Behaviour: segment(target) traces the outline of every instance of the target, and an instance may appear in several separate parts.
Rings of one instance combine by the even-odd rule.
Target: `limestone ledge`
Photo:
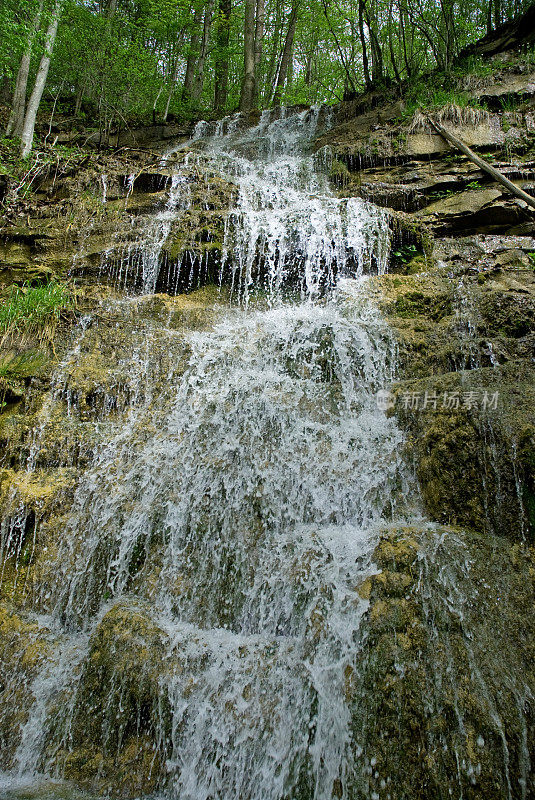
[[[477,237],[438,241],[435,260],[430,259],[426,270],[407,275],[387,275],[371,280],[371,292],[396,333],[399,357],[399,379],[393,388],[394,410],[406,434],[406,454],[418,477],[424,507],[431,518],[441,523],[465,525],[472,529],[518,541],[533,541],[535,534],[535,375],[532,364],[535,356],[535,275],[531,266],[532,238]]]
[[[102,284],[115,282],[114,263],[118,260],[135,260],[140,227],[146,227],[154,214],[164,209],[168,199],[173,167],[188,156],[185,151],[177,154],[167,170],[159,164],[155,167],[148,155],[138,163],[132,155],[131,174],[125,171],[125,163],[116,156],[101,159],[100,170],[88,169],[49,186],[43,184],[35,193],[33,203],[24,214],[7,221],[0,230],[0,289],[14,282],[42,282],[54,277],[75,276],[79,281]],[[190,165],[182,167],[184,181],[182,210],[177,211],[177,220],[162,248],[164,260],[179,267],[185,256],[201,261],[221,249],[225,222],[235,187],[214,174],[207,165],[204,169],[200,154]]]

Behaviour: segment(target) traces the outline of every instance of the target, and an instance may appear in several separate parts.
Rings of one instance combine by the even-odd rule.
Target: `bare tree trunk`
[[[174,79],[168,94],[165,108],[162,119],[163,123],[166,123],[168,118],[170,105],[176,82]]]
[[[294,2],[292,6],[289,19],[288,28],[278,74],[277,81],[272,101],[272,105],[279,105],[283,88],[287,77],[291,57],[293,50],[293,45],[297,21],[298,11],[298,2]]]
[[[455,38],[456,40],[455,30],[454,9],[450,0],[440,0],[443,22],[444,20],[444,44],[445,48],[444,59],[446,66],[448,70],[455,54]]]
[[[255,15],[256,5],[255,0],[245,0],[244,42],[244,74],[241,91],[240,102],[240,111],[246,113],[250,112],[253,108],[255,91]]]
[[[154,100],[153,105],[152,114],[153,124],[156,124],[157,108],[158,101],[163,91],[164,86],[163,83],[160,86],[156,96]]]
[[[21,135],[24,120],[27,86],[30,66],[31,54],[31,40],[22,56],[21,63],[17,75],[12,104],[12,108],[6,129],[6,137],[13,135],[19,139]]]
[[[195,12],[193,25],[194,26],[190,41],[190,45],[187,60],[186,70],[183,89],[183,99],[187,100],[191,98],[194,84],[196,63],[197,64],[199,40],[199,28],[202,20],[203,10],[200,6]]]
[[[277,57],[280,45],[282,22],[281,7],[280,0],[277,0],[276,4],[275,19],[273,35],[271,52],[266,76],[264,98],[264,103],[270,98],[274,89],[274,82],[276,69]]]
[[[203,33],[199,56],[196,67],[196,73],[192,93],[192,97],[196,102],[200,100],[202,93],[204,82],[204,72],[212,23],[213,11],[213,0],[209,0],[204,13]]]
[[[401,83],[401,79],[397,64],[393,45],[392,30],[392,25],[388,25],[388,41],[390,57],[392,67],[396,81],[398,85]],[[390,19],[394,19],[393,10],[393,4],[391,1],[389,9],[389,15]]]
[[[12,108],[6,130],[6,136],[14,135],[17,139],[21,137],[23,128],[25,112],[27,88],[31,59],[31,52],[34,39],[39,29],[43,4],[43,0],[40,0],[38,10],[33,22],[33,25],[29,35],[27,45],[22,57],[20,66],[17,75],[12,104]]]
[[[180,59],[176,55],[176,61],[173,73],[173,75],[167,98],[166,104],[163,116],[163,122],[166,123],[168,118],[170,105],[175,88],[178,81],[179,76],[180,72]]]
[[[227,103],[228,93],[229,60],[228,53],[230,34],[231,0],[219,0],[219,14],[217,34],[217,55],[215,67],[215,86],[214,107],[216,111],[220,111],[224,109]]]
[[[304,82],[307,87],[310,87],[312,83],[313,56],[313,55],[309,53],[306,58],[305,69]]]
[[[260,93],[260,67],[263,51],[263,44],[265,20],[265,0],[256,0],[256,23],[255,34],[254,57],[255,87],[255,96],[254,101],[257,106]]]
[[[75,117],[77,117],[81,109],[82,104],[84,95],[84,84],[82,83],[78,86],[77,90],[73,115]]]
[[[369,70],[369,63],[367,51],[367,47],[364,28],[364,4],[363,0],[359,0],[358,12],[359,20],[359,33],[361,42],[362,56],[362,62],[366,89],[370,87],[372,82]]]
[[[26,111],[21,139],[22,140],[21,153],[22,157],[27,157],[32,148],[33,142],[36,118],[44,90],[48,74],[52,54],[56,37],[62,6],[62,0],[56,0],[47,32],[45,40],[45,48],[41,59],[32,93],[28,102]]]
[[[399,9],[399,17],[400,21],[401,35],[403,51],[403,55],[406,72],[409,79],[412,77],[412,62],[409,61],[407,50],[407,46],[405,26],[405,11],[403,6],[400,2]]]
[[[495,29],[499,27],[502,21],[502,16],[501,5],[500,0],[494,0],[494,27]]]
[[[486,31],[487,35],[491,34],[493,29],[492,18],[493,4],[493,0],[489,0],[487,11],[486,24]]]
[[[365,1],[362,4],[366,23],[368,28],[370,39],[370,45],[372,60],[372,84],[379,84],[383,81],[384,74],[382,52],[378,37],[374,26],[372,22],[370,11]]]
[[[294,71],[294,60],[295,40],[295,36],[292,43],[292,47],[288,61],[288,66],[286,76],[286,80],[285,85],[286,89],[290,89],[293,81]]]

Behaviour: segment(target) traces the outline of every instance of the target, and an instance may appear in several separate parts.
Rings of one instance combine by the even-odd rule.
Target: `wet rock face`
[[[342,195],[358,195],[378,205],[409,215],[414,224],[422,224],[437,237],[479,234],[524,233],[532,233],[530,209],[524,201],[516,198],[484,172],[453,151],[429,161],[423,157],[417,158],[412,155],[402,158],[400,164],[360,163],[351,157],[341,156],[335,149],[334,154],[338,162],[347,168],[331,172],[333,181]],[[529,154],[511,159],[499,152],[481,154],[511,181],[531,194],[535,164]]]
[[[408,446],[414,459],[426,508],[435,520],[462,525],[480,531],[504,536],[516,541],[533,542],[535,535],[535,521],[533,500],[535,452],[535,371],[513,362],[507,366],[482,369],[411,382],[408,389],[401,389],[399,414],[409,433]],[[420,407],[410,407],[415,397],[420,399]],[[425,397],[430,401],[425,408]]]
[[[357,637],[363,644],[342,679],[354,734],[353,775],[334,778],[331,796],[357,800],[442,800],[459,794],[471,800],[533,799],[535,658],[533,609],[535,565],[529,547],[535,536],[535,309],[534,238],[509,231],[523,225],[524,210],[457,160],[444,161],[443,145],[425,162],[417,157],[426,151],[422,140],[408,148],[404,164],[375,165],[361,173],[359,190],[349,157],[336,168],[342,192],[367,196],[399,210],[412,239],[400,240],[394,273],[370,281],[370,291],[396,335],[399,364],[394,413],[406,432],[405,453],[418,478],[423,506],[435,524],[386,529],[373,555],[376,573],[354,589],[355,609],[370,604]],[[220,249],[230,186],[210,175],[192,175],[188,197],[192,201],[161,243],[162,269],[154,292],[125,301],[121,289],[140,289],[142,283],[124,281],[123,268],[136,266],[135,226],[165,211],[170,185],[165,171],[144,169],[131,180],[123,168],[107,180],[105,201],[95,193],[71,232],[48,216],[12,231],[4,246],[4,282],[61,274],[78,246],[83,256],[77,269],[84,286],[76,327],[58,330],[54,353],[33,343],[22,359],[14,352],[8,378],[2,377],[0,500],[3,509],[0,590],[0,768],[12,768],[32,702],[32,682],[56,651],[57,636],[28,611],[57,611],[49,588],[59,582],[52,570],[59,551],[65,575],[85,566],[66,521],[82,476],[109,439],[130,424],[132,443],[145,444],[162,433],[151,416],[168,383],[183,375],[191,355],[190,333],[213,327],[228,296],[211,285],[185,295],[169,296],[191,286],[176,279],[185,273],[210,284]],[[257,690],[275,672],[280,656],[276,640],[239,649],[247,682],[224,681],[214,689],[209,666],[222,667],[201,636],[171,638],[154,614],[162,583],[162,539],[147,536],[134,543],[123,583],[125,599],[112,597],[114,551],[96,548],[88,584],[88,614],[103,604],[91,634],[80,631],[81,651],[69,689],[52,694],[51,726],[45,730],[40,768],[61,775],[94,794],[133,798],[154,793],[169,781],[167,765],[183,732],[173,725],[172,702],[188,704],[196,686],[200,697],[228,692],[228,710],[253,740],[259,729],[251,714],[251,698],[268,731],[273,714],[272,697]],[[192,531],[187,568],[173,574],[166,591],[178,608],[196,599],[205,628],[232,628],[237,612],[241,565],[232,542],[206,568],[202,593],[193,581],[202,565],[205,526]],[[320,546],[302,551],[298,538],[289,542],[282,560],[291,575],[288,595],[307,609],[307,661],[326,635],[325,609],[335,596],[328,578],[315,605],[309,582],[333,561]],[[286,360],[285,382],[309,381],[327,388],[323,413],[341,403],[338,380],[347,375],[346,366],[336,370],[332,336],[327,328]],[[247,545],[243,571],[250,567],[264,533],[259,510],[264,487],[251,484],[246,507],[239,515],[239,534]],[[305,766],[291,798],[313,800],[316,789]],[[197,501],[208,520],[213,512],[216,478]],[[205,475],[219,475],[209,445],[204,464]],[[125,514],[140,505],[136,492],[125,498]],[[111,531],[121,524],[118,514],[107,520]],[[117,492],[112,471],[105,491]],[[277,403],[284,393],[278,385],[272,394]],[[158,504],[164,509],[170,495],[162,493]],[[93,502],[84,510],[92,523]],[[61,619],[69,600],[62,596]],[[220,603],[226,591],[233,601]]]
[[[405,263],[405,269],[411,272],[416,267],[414,274],[391,274],[372,281],[375,296],[399,336],[400,377],[407,379],[494,366],[519,359],[531,359],[533,355],[533,316],[535,309],[535,274],[529,266],[535,241],[529,237],[475,237],[435,242],[433,255],[426,258],[419,255]]]
[[[41,627],[35,622],[18,613],[10,603],[0,602],[0,718],[2,722],[0,726],[0,769],[8,769],[11,765],[18,743],[18,737],[13,734],[28,720],[28,709],[32,701],[31,682],[36,677],[46,658],[50,656],[49,632]]]
[[[398,337],[400,382],[394,386],[393,410],[406,432],[405,450],[418,478],[423,505],[430,518],[449,527],[429,526],[386,531],[373,556],[380,571],[360,588],[371,604],[363,627],[364,654],[352,677],[355,740],[362,743],[357,752],[367,777],[354,787],[355,798],[442,798],[459,795],[468,798],[533,797],[533,748],[535,721],[532,702],[534,633],[532,613],[535,574],[531,548],[535,535],[535,371],[535,293],[533,221],[531,213],[429,131],[407,136],[391,112],[391,129],[376,111],[339,127],[320,144],[330,144],[335,159],[330,176],[342,195],[357,194],[394,210],[405,232],[394,243],[393,273],[374,281],[378,301]],[[529,193],[533,166],[528,144],[519,145],[531,125],[531,110],[522,115],[503,115],[456,133]],[[520,147],[513,157],[502,148],[505,137]],[[431,238],[422,247],[421,226]]]
[[[380,571],[360,589],[369,599],[363,659],[356,670],[354,722],[355,739],[362,742],[361,760],[369,779],[356,789],[354,796],[428,800],[458,795],[474,800],[482,798],[533,797],[533,772],[535,721],[532,699],[535,686],[534,657],[535,633],[533,615],[535,565],[530,551],[499,538],[469,534],[451,528],[430,526],[386,531],[374,554]]]
[[[91,637],[88,654],[82,669],[76,698],[75,713],[66,746],[55,753],[54,760],[65,777],[93,792],[106,792],[112,786],[115,794],[129,797],[154,791],[165,773],[163,761],[168,744],[156,732],[171,728],[171,718],[159,682],[169,645],[167,637],[151,618],[150,610],[118,603],[105,615]]]
[[[479,234],[472,236],[434,238],[424,253],[413,244],[396,243],[397,258],[392,261],[397,272],[371,281],[378,302],[396,332],[399,349],[399,383],[395,390],[395,412],[407,432],[406,452],[415,465],[426,510],[437,522],[457,524],[522,541],[532,541],[535,534],[533,438],[535,411],[533,360],[535,356],[535,308],[534,237],[504,233],[499,235]]]
[[[415,466],[427,512],[438,522],[457,524],[522,541],[532,541],[535,531],[533,492],[534,483],[533,434],[535,427],[535,376],[532,365],[535,349],[535,277],[532,270],[521,265],[525,254],[532,245],[532,240],[511,239],[517,250],[503,250],[505,239],[480,237],[474,240],[441,241],[439,254],[449,260],[424,273],[406,276],[387,276],[376,283],[383,307],[398,336],[402,382],[395,389],[395,410],[407,432],[407,452]],[[515,268],[502,268],[495,263],[503,254],[510,254]]]
[[[156,404],[167,382],[184,371],[191,353],[186,337],[215,323],[229,299],[214,286],[184,296],[152,295],[117,304],[117,296],[103,288],[96,299],[90,290],[84,296],[83,325],[56,333],[56,359],[24,359],[18,370],[25,373],[19,402],[3,408],[0,416],[3,460],[0,470],[0,710],[0,769],[15,767],[34,698],[33,682],[48,663],[51,676],[63,643],[32,611],[51,612],[50,588],[54,583],[54,557],[66,541],[67,520],[79,481],[107,438],[135,418],[136,410]],[[41,762],[34,766],[65,777],[92,793],[134,798],[153,792],[165,779],[166,738],[154,732],[171,729],[159,681],[165,671],[166,635],[152,620],[153,609],[139,605],[118,604],[104,614],[87,645],[87,657],[75,664],[71,691],[58,690],[52,699],[51,726],[45,727]],[[131,566],[131,586],[143,564],[143,551],[135,551]],[[77,710],[67,731],[61,727],[70,706]],[[143,441],[156,434],[155,428],[142,427],[138,433]],[[83,648],[83,634],[77,644]]]
[[[173,375],[181,375],[189,362],[190,350],[186,334],[212,325],[220,313],[226,295],[213,286],[184,296],[150,295],[118,306],[116,297],[103,291],[96,305],[90,294],[84,297],[85,311],[78,326],[57,333],[55,351],[42,360],[31,349],[12,364],[8,385],[20,387],[18,400],[2,407],[0,417],[0,439],[2,459],[0,466],[0,504],[2,511],[0,526],[0,589],[2,597],[23,607],[36,607],[49,610],[47,599],[51,557],[65,536],[65,520],[72,503],[76,485],[106,439],[122,427],[135,412],[156,402],[162,389]],[[139,435],[149,436],[153,431],[146,430]]]
[[[99,170],[88,169],[51,187],[42,185],[36,197],[47,201],[30,207],[30,211],[1,230],[0,259],[0,286],[23,281],[40,282],[68,275],[84,282],[143,292],[143,261],[146,257],[139,246],[139,230],[147,228],[155,216],[153,249],[157,248],[162,266],[155,291],[174,294],[196,288],[216,280],[220,267],[224,228],[233,191],[232,186],[195,162],[190,169],[184,168],[172,222],[166,219],[173,169],[190,155],[186,152],[180,152],[170,157],[165,165],[157,153],[135,159],[129,164],[119,157],[104,158]]]

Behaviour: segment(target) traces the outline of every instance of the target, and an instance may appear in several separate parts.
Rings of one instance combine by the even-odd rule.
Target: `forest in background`
[[[7,136],[22,141],[22,155],[27,155],[32,146],[37,110],[70,117],[73,124],[98,129],[104,142],[111,129],[142,122],[212,117],[239,110],[246,112],[279,104],[333,103],[353,97],[366,90],[414,85],[419,77],[437,69],[447,76],[466,47],[526,12],[531,3],[522,0],[298,0],[0,0],[0,94],[10,113],[5,129]]]

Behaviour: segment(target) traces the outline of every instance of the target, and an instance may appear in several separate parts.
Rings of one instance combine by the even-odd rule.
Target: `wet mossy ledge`
[[[361,660],[352,676],[353,722],[355,738],[363,747],[359,754],[366,777],[350,796],[361,800],[375,796],[409,800],[434,800],[454,796],[478,799],[532,796],[532,765],[535,754],[535,717],[532,698],[535,685],[535,632],[533,610],[535,599],[535,565],[533,551],[500,537],[470,533],[463,529],[428,524],[384,530],[373,557],[379,571],[358,589],[370,602],[363,628],[364,639]],[[465,598],[458,607],[452,597]]]
[[[535,373],[532,366],[535,353],[535,274],[530,264],[534,240],[530,237],[479,237],[437,241],[426,271],[408,275],[388,275],[371,280],[371,292],[397,335],[399,365],[398,382],[393,388],[391,413],[395,413],[406,432],[406,453],[416,470],[426,511],[436,522],[459,525],[527,544],[535,542]]]
[[[53,280],[62,281],[67,276],[84,284],[140,291],[139,253],[136,245],[140,228],[146,228],[151,218],[164,213],[168,204],[174,170],[179,167],[182,175],[176,217],[161,245],[161,269],[156,291],[175,293],[189,291],[217,280],[220,271],[225,225],[236,189],[234,185],[215,175],[199,154],[192,154],[186,149],[164,159],[156,152],[136,152],[102,155],[91,154],[78,171],[58,179],[51,177],[37,181],[29,198],[14,198],[0,230],[0,288],[22,283],[43,284]]]

